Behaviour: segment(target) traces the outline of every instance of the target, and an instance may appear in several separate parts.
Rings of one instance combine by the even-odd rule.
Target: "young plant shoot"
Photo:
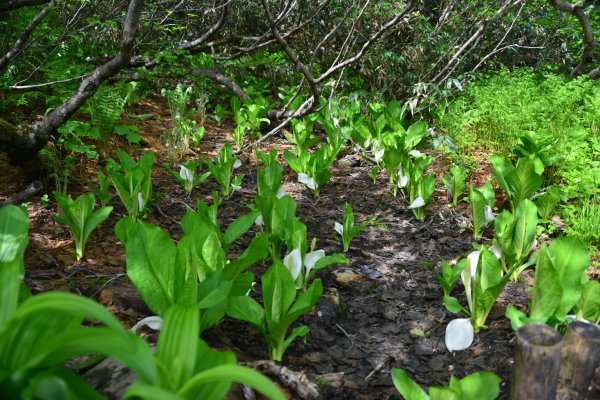
[[[76,251],[77,261],[83,257],[87,241],[93,230],[108,218],[113,209],[113,206],[106,206],[94,211],[95,197],[92,193],[80,195],[76,200],[72,200],[70,196],[65,195],[59,192],[53,192],[62,215],[55,216],[56,220],[69,226],[76,245]]]
[[[210,173],[221,186],[222,194],[224,198],[228,198],[233,194],[234,190],[240,189],[244,175],[239,175],[233,176],[235,170],[241,166],[241,162],[237,157],[233,155],[232,146],[230,143],[226,143],[222,148],[218,156],[213,160],[206,161]]]
[[[364,221],[359,225],[355,227],[355,222],[354,213],[353,209],[350,204],[346,203],[345,205],[344,212],[343,224],[336,222],[334,227],[336,232],[339,234],[342,239],[343,246],[344,252],[348,252],[350,243],[354,237],[360,233],[364,229],[369,225],[376,221],[375,215],[368,220]]]
[[[191,195],[193,188],[199,185],[203,182],[210,176],[210,171],[203,174],[198,173],[202,163],[198,161],[189,160],[185,163],[180,165],[180,170],[177,172],[170,168],[169,164],[163,162],[163,167],[181,184],[188,195]]]
[[[153,152],[148,152],[137,162],[130,156],[120,149],[118,153],[120,164],[112,163],[107,167],[107,171],[118,194],[127,211],[129,216],[136,218],[140,217],[146,212],[146,208],[152,197],[152,190],[151,171],[155,158]]]

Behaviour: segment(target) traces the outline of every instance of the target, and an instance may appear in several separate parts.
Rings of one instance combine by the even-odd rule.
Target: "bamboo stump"
[[[557,395],[557,400],[582,400],[586,398],[588,387],[593,378],[595,370],[600,364],[600,328],[598,325],[587,323],[580,321],[576,321],[569,325],[569,326],[562,345],[562,363],[558,382]]]
[[[517,340],[510,396],[511,400],[549,400],[555,398],[557,385],[561,363],[561,345],[562,337],[559,332],[545,324],[528,324],[518,329],[516,336]]]

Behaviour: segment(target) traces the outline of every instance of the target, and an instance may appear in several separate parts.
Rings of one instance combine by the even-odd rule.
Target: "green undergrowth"
[[[468,155],[482,148],[501,155],[510,155],[511,149],[517,145],[520,137],[526,134],[534,138],[537,143],[547,147],[548,156],[557,160],[554,166],[548,169],[546,177],[551,184],[560,184],[569,201],[564,204],[562,215],[569,226],[567,230],[596,247],[600,242],[587,221],[596,220],[600,217],[598,198],[600,190],[600,83],[585,78],[573,79],[555,75],[537,76],[527,69],[482,76],[470,85],[465,92],[439,111],[436,118],[437,130],[451,137],[458,147],[460,156],[467,164],[473,158]]]

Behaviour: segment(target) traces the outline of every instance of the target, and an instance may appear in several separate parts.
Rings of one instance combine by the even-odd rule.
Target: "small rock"
[[[346,288],[354,288],[357,283],[363,280],[363,276],[359,273],[353,270],[347,268],[343,268],[334,272],[335,279],[335,283],[340,286]]]

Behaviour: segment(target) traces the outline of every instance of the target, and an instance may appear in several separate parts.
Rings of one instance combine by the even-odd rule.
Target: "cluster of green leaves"
[[[137,163],[132,156],[119,149],[118,154],[120,163],[111,160],[107,166],[107,172],[121,200],[127,211],[129,216],[135,218],[143,216],[146,211],[147,206],[152,199],[152,192],[151,169],[154,163],[155,157],[152,152],[146,152]]]
[[[537,187],[542,173],[550,185],[561,181],[564,194],[573,203],[564,207],[562,214],[568,224],[574,220],[569,232],[584,239],[589,243],[594,240],[587,235],[587,226],[577,224],[573,218],[579,215],[589,197],[598,194],[600,183],[600,164],[597,155],[600,144],[598,133],[598,120],[600,116],[600,86],[597,81],[591,81],[584,78],[569,80],[559,76],[551,75],[541,77],[525,70],[518,70],[512,73],[506,72],[485,76],[468,86],[464,94],[453,100],[445,112],[437,114],[439,128],[448,133],[461,149],[461,153],[468,154],[476,147],[486,147],[505,157],[511,154],[521,159],[517,164],[509,163],[498,156],[495,160],[497,168],[495,172],[499,182],[511,197],[514,209],[520,198],[529,197],[531,190]],[[526,179],[517,182],[509,177],[514,168],[532,171]],[[538,200],[558,205],[560,198],[556,191]],[[549,220],[547,208],[536,201],[541,219]],[[532,159],[540,160],[532,164]]]
[[[501,379],[496,375],[490,372],[479,372],[469,375],[464,378],[459,380],[451,376],[449,385],[445,387],[434,386],[429,388],[429,395],[416,383],[412,380],[403,369],[393,368],[391,372],[393,382],[400,393],[406,400],[494,400],[499,396]]]
[[[0,208],[0,296],[3,306],[0,312],[0,385],[4,397],[13,398],[51,398],[73,398],[102,399],[101,395],[96,392],[74,371],[64,366],[65,362],[81,356],[92,354],[114,358],[138,373],[138,380],[128,388],[124,399],[187,399],[224,398],[233,382],[241,382],[254,388],[269,398],[280,400],[284,398],[278,388],[265,377],[253,370],[237,365],[233,353],[213,351],[198,337],[201,325],[200,315],[194,304],[195,291],[189,292],[164,311],[164,319],[155,355],[144,340],[123,328],[113,316],[99,304],[88,299],[67,293],[49,292],[34,296],[29,295],[22,281],[24,273],[23,254],[28,242],[27,236],[29,224],[26,212],[14,206]],[[86,318],[97,322],[92,326],[84,325]]]
[[[345,205],[343,219],[343,224],[335,223],[335,230],[340,236],[342,240],[344,252],[348,252],[350,243],[352,239],[368,226],[376,221],[376,215],[367,220],[362,222],[357,226],[355,226],[355,222],[354,211],[350,204],[346,203]]]
[[[168,133],[166,141],[167,145],[167,149],[170,161],[174,163],[178,161],[182,154],[189,148],[191,143],[198,144],[202,138],[205,130],[203,126],[198,127],[196,121],[192,119],[193,114],[197,111],[189,106],[195,96],[192,87],[185,88],[180,82],[173,90],[162,89],[161,94],[166,98],[170,108],[173,126],[172,130]]]
[[[72,200],[70,196],[65,195],[59,192],[55,192],[54,196],[63,215],[54,216],[56,220],[69,226],[76,245],[76,252],[77,260],[82,259],[87,241],[93,230],[108,218],[113,209],[113,206],[103,206],[97,210],[94,210],[95,199],[94,195],[90,193],[79,196],[76,200]]]
[[[294,145],[293,151],[284,150],[284,157],[287,163],[298,175],[298,181],[312,190],[315,196],[319,196],[322,187],[328,183],[331,178],[331,165],[335,162],[347,139],[329,118],[323,110],[320,114],[294,121],[292,125],[292,134],[286,134],[288,141]],[[326,142],[316,137],[313,132],[315,121],[320,122],[327,134]]]

